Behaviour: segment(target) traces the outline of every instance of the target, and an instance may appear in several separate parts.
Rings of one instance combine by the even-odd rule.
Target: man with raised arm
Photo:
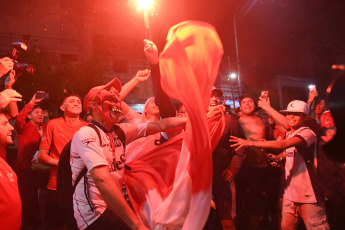
[[[72,180],[75,181],[85,166],[87,168],[87,172],[77,185],[73,198],[74,206],[74,213],[79,229],[147,229],[131,208],[124,184],[124,171],[132,169],[126,168],[125,164],[126,158],[123,145],[119,137],[119,128],[125,135],[125,145],[136,139],[162,131],[177,128],[183,128],[187,120],[183,118],[169,118],[154,122],[149,122],[134,124],[126,123],[115,126],[121,113],[125,115],[128,111],[128,106],[121,106],[125,104],[119,98],[119,93],[121,90],[121,84],[117,78],[115,78],[107,84],[92,88],[85,97],[83,107],[91,113],[94,119],[91,123],[99,132],[100,138],[94,129],[90,127],[84,127],[79,130],[73,138],[71,146],[71,158]]]
[[[23,220],[22,229],[34,229],[38,227],[38,191],[40,180],[40,174],[32,170],[32,160],[36,152],[38,151],[41,139],[46,128],[46,126],[43,122],[43,114],[42,110],[37,104],[44,99],[36,99],[36,92],[32,98],[19,113],[16,119],[15,126],[18,137],[18,151],[16,165],[18,176],[19,189],[22,201],[23,209]],[[26,121],[27,117],[30,121]]]
[[[237,186],[238,190],[239,202],[241,202],[240,207],[242,207],[243,202],[247,205],[247,209],[249,214],[248,229],[257,229],[257,228],[261,221],[263,216],[267,214],[268,210],[269,188],[269,181],[270,175],[265,151],[259,148],[246,148],[242,167],[239,173],[238,182]],[[247,93],[239,97],[241,116],[240,114],[239,122],[243,130],[247,140],[266,140],[270,139],[270,127],[266,118],[256,114],[256,106],[253,97]],[[244,209],[240,212],[243,213]]]
[[[314,132],[304,124],[309,112],[309,106],[304,101],[294,100],[289,103],[286,110],[280,111],[285,114],[285,120],[288,126],[288,131],[286,135],[286,139],[281,141],[262,141],[246,140],[232,136],[230,140],[233,144],[230,146],[238,149],[244,147],[252,147],[268,149],[286,150],[277,156],[271,155],[276,162],[280,162],[284,158],[286,159],[285,168],[285,185],[283,199],[281,229],[285,230],[292,229],[296,229],[300,216],[303,220],[307,229],[329,229],[325,208],[324,199],[321,189],[317,181],[316,173],[317,167],[317,138]],[[279,113],[270,107],[270,114],[274,115],[279,119]]]

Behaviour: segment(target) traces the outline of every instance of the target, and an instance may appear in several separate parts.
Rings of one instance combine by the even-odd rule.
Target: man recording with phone
[[[0,59],[0,78],[5,78],[4,84],[5,86],[5,90],[1,91],[0,94],[0,109],[9,121],[10,120],[19,114],[18,113],[17,101],[21,101],[21,97],[22,97],[19,93],[12,89],[12,87],[15,82],[15,72],[13,69],[14,65],[11,59],[7,57],[5,57]],[[5,149],[0,149],[0,157],[1,157],[6,160],[6,153]]]
[[[44,98],[38,98],[38,95],[45,92],[40,91],[35,93],[32,98],[19,113],[16,120],[15,125],[18,137],[18,152],[16,164],[18,172],[18,185],[22,203],[23,216],[22,229],[34,229],[38,227],[38,191],[40,180],[40,174],[32,170],[32,159],[37,151],[38,151],[41,137],[47,126],[43,122],[43,114],[42,110],[38,105]],[[26,118],[28,118],[29,122],[26,122]]]

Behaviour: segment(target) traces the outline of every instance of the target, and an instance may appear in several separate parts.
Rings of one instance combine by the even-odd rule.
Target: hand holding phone
[[[309,88],[310,92],[315,91],[316,91],[316,85],[310,85]]]
[[[49,94],[43,91],[40,91],[36,92],[36,99],[49,99]]]
[[[266,100],[268,99],[268,91],[264,90],[262,90],[261,93],[260,97],[263,101],[263,99]]]

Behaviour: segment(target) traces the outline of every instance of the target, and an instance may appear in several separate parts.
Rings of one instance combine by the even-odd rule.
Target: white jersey
[[[306,161],[310,161],[317,168],[316,162],[317,158],[316,151],[316,145],[317,139],[315,134],[310,128],[306,127],[302,127],[292,133],[291,131],[287,133],[286,138],[298,137],[305,141],[305,145],[298,147],[291,147],[286,149],[286,153],[285,176],[286,184],[284,192],[284,198],[294,202],[305,203],[317,203],[317,199],[307,167]]]
[[[87,180],[81,179],[76,188],[73,198],[74,213],[79,229],[84,229],[96,220],[105,210],[107,206],[95,184],[89,172],[92,169],[97,166],[106,165],[109,167],[110,174],[121,190],[124,181],[123,179],[124,171],[125,155],[122,143],[114,131],[108,132],[101,127],[96,126],[100,132],[102,140],[102,146],[100,146],[99,137],[93,128],[86,126],[77,131],[72,140],[71,149],[71,157],[70,161],[72,173],[72,179],[73,183],[84,167],[86,166],[88,171],[86,175]],[[119,124],[119,126],[125,133],[126,144],[140,137],[145,136],[146,132],[147,124],[143,123],[136,125],[125,123],[127,124]]]

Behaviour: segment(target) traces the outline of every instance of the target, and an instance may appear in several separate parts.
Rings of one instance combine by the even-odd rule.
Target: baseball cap
[[[224,96],[223,95],[223,91],[221,89],[214,87],[213,86],[212,93],[217,93],[219,96],[220,97]]]
[[[294,112],[299,113],[303,113],[307,115],[309,114],[309,106],[306,102],[298,100],[294,100],[289,103],[286,110],[282,110],[280,111],[281,113]]]
[[[118,93],[120,92],[122,87],[121,83],[118,78],[114,78],[106,84],[104,85],[94,87],[91,89],[89,91],[84,98],[83,105],[84,110],[87,110],[88,112],[88,106],[91,101],[95,99],[95,96],[102,90],[107,88],[114,87],[118,92]]]

